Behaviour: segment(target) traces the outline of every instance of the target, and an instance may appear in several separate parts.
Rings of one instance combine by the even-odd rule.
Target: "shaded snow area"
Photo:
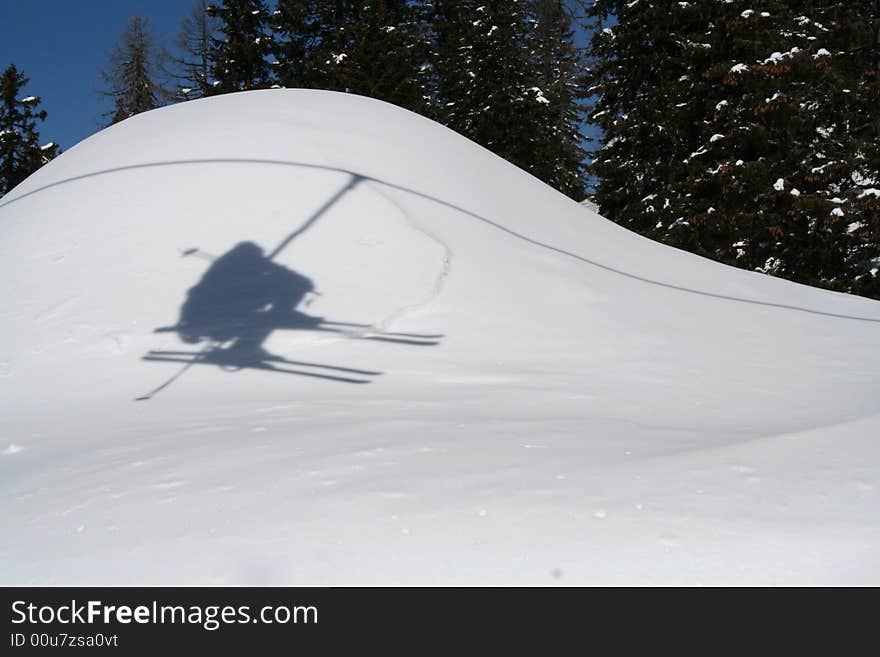
[[[103,131],[61,155],[0,200],[0,555],[2,584],[880,584],[880,349],[880,304],[722,266],[631,234],[444,127],[381,102],[328,92],[268,90],[198,100],[138,115]]]

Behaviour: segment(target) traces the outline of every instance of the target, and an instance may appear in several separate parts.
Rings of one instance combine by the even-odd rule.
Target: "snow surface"
[[[878,411],[880,304],[726,267],[631,234],[444,127],[381,102],[329,92],[267,90],[197,100],[139,115],[103,131],[61,155],[0,200],[0,557],[0,584],[18,584],[880,584],[880,415]],[[205,312],[228,342],[187,344],[173,328],[187,295],[218,257],[244,241],[259,245],[284,280],[311,281],[315,290],[256,346],[236,349],[236,337],[260,332],[253,313],[237,324],[226,310],[252,301],[234,276]],[[203,353],[193,365],[143,359],[162,350]],[[308,318],[368,325],[336,333]]]

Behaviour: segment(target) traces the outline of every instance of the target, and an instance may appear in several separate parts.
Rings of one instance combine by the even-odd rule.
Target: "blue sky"
[[[193,4],[188,0],[23,0],[0,0],[0,68],[4,69],[12,62],[31,80],[25,92],[42,97],[42,108],[48,112],[48,118],[40,128],[41,140],[58,142],[65,151],[101,128],[100,115],[109,108],[108,101],[100,95],[101,81],[99,73],[106,63],[111,49],[131,16],[139,14],[149,18],[158,40],[169,39],[176,34],[181,21]]]

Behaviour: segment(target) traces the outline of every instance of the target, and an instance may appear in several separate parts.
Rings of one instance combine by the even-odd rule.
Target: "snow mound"
[[[0,457],[3,527],[12,528],[0,569],[1,583],[748,583],[880,583],[878,400],[880,304],[729,268],[631,234],[442,126],[387,104],[351,95],[271,89],[194,101],[138,115],[88,139],[38,171],[0,201]]]

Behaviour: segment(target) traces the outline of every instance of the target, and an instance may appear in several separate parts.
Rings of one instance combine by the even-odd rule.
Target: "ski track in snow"
[[[74,295],[69,297],[62,301],[54,304],[50,307],[37,314],[33,319],[36,324],[41,324],[54,319],[77,303],[79,297]]]
[[[344,193],[351,191],[359,181],[362,186],[367,185],[370,190],[393,207],[408,227],[424,236],[440,246],[443,251],[441,267],[436,277],[432,288],[425,299],[399,308],[374,325],[378,331],[386,331],[393,327],[394,323],[406,316],[419,310],[426,308],[438,298],[442,292],[444,284],[450,273],[453,256],[452,248],[447,243],[414,219],[390,194],[383,192],[380,187],[381,181],[365,176],[348,173],[352,176],[352,180],[345,188]],[[331,169],[342,171],[344,170],[315,139],[308,139],[308,143],[320,156],[326,166]],[[368,332],[359,332],[363,335],[368,335]]]
[[[384,331],[392,328],[393,324],[407,315],[428,307],[441,295],[445,282],[451,271],[453,252],[449,245],[414,219],[391,195],[384,192],[375,185],[370,183],[369,189],[384,199],[397,210],[399,214],[410,228],[420,233],[440,246],[443,251],[442,263],[431,290],[424,300],[399,308],[377,324],[379,330]]]

